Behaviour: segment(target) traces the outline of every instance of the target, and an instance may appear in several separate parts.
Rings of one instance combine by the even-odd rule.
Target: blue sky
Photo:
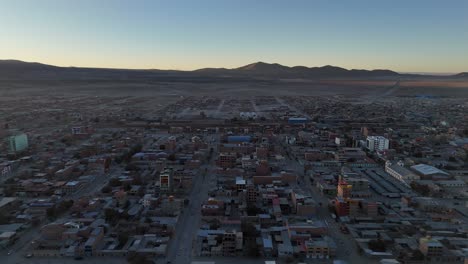
[[[63,66],[80,66],[126,68],[192,69],[207,67],[237,67],[257,61],[274,62],[291,66],[298,65],[313,66],[334,65],[343,67],[368,69],[381,68],[411,72],[453,72],[468,71],[468,1],[397,0],[389,1],[336,1],[326,0],[322,1],[238,0],[169,0],[165,1],[151,0],[81,0],[77,1],[67,0],[0,0],[0,59],[15,59],[34,61]]]

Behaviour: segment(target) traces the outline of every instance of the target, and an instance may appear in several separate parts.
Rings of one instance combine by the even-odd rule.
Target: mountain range
[[[80,67],[61,67],[38,63],[18,61],[19,60],[0,60],[0,80],[46,80],[50,79],[61,80],[110,80],[153,79],[160,80],[175,78],[187,79],[187,81],[199,78],[213,78],[234,79],[238,78],[247,79],[253,78],[260,79],[320,79],[343,78],[367,78],[424,77],[442,78],[439,76],[404,74],[398,73],[394,71],[382,69],[372,70],[362,70],[354,69],[350,70],[334,66],[312,67],[298,66],[290,67],[274,63],[257,62],[240,67],[231,69],[221,68],[207,68],[191,71],[144,69],[139,70],[129,69],[92,68]],[[468,78],[468,72],[464,72],[459,74],[441,77],[443,78]]]
[[[271,64],[262,62],[259,62],[232,69],[212,69],[212,68],[196,70],[195,72],[201,73],[235,75],[258,77],[294,78],[301,78],[308,79],[336,77],[391,77],[398,76],[400,73],[388,70],[349,70],[342,68],[328,65],[321,67],[311,67],[299,66],[289,67],[275,63]]]

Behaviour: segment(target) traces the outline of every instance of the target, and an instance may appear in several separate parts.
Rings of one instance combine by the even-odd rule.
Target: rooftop
[[[417,165],[411,166],[411,168],[421,174],[426,175],[440,174],[449,175],[449,174],[441,170],[429,165],[423,164],[419,164]]]

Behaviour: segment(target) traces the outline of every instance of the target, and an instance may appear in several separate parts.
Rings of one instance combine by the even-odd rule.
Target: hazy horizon
[[[13,58],[0,58],[0,61],[18,61],[26,63],[38,63],[47,65],[60,67],[81,68],[109,69],[136,70],[151,70],[184,71],[194,71],[204,69],[234,69],[249,65],[250,64],[260,63],[273,64],[277,64],[288,67],[304,66],[309,68],[316,67],[320,67],[331,66],[343,68],[349,70],[389,70],[393,71],[393,69],[375,68],[370,69],[360,68],[346,68],[339,65],[329,65],[331,64],[317,66],[297,65],[286,65],[279,62],[267,62],[261,61],[248,63],[230,68],[225,67],[221,66],[211,67],[192,69],[182,70],[178,69],[162,68],[135,68],[113,67],[95,67],[91,66],[61,65],[49,64],[38,61],[26,61],[20,60]],[[415,74],[424,75],[447,76],[467,72],[468,71],[452,72],[421,72],[415,71],[411,72],[399,71],[395,71],[396,72],[402,74]]]
[[[19,0],[12,2],[4,2],[0,7],[0,32],[4,38],[0,43],[0,57],[63,66],[111,68],[193,70],[203,68],[234,68],[259,61],[294,66],[318,67],[330,65],[351,69],[388,69],[399,72],[449,73],[468,72],[468,50],[465,45],[468,41],[468,19],[468,3],[464,1],[452,1],[448,4],[438,1],[394,1],[390,2],[358,1],[339,3],[324,1],[297,1],[294,5],[280,1],[257,2],[243,1],[230,2],[210,1],[196,2],[128,1],[60,1],[56,0],[36,1]]]

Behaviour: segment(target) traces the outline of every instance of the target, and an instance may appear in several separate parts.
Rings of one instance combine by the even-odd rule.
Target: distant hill
[[[0,60],[0,76],[17,76],[25,72],[29,73],[34,72],[38,73],[40,72],[49,71],[53,71],[59,68],[59,67],[52,66],[39,63],[30,63],[17,60]]]
[[[458,78],[468,78],[468,72],[464,72],[457,74],[453,75],[453,77]]]
[[[375,78],[417,76],[417,75],[400,74],[390,70],[362,70],[354,69],[350,70],[334,66],[312,67],[298,66],[290,67],[274,63],[257,62],[240,67],[231,69],[221,68],[207,68],[191,71],[160,70],[154,69],[143,69],[139,70],[125,69],[90,68],[78,67],[60,67],[38,63],[25,62],[16,60],[0,60],[0,80],[76,80],[85,81],[98,80],[111,81],[125,80],[129,81],[134,80],[145,80],[172,81],[177,80],[189,82],[208,81],[215,79],[230,80],[257,78],[262,79],[316,79],[339,78]],[[449,78],[463,78],[468,77],[468,72],[446,77]],[[425,77],[431,77],[426,74]]]
[[[333,66],[313,67],[297,66],[289,67],[275,63],[271,64],[263,62],[258,62],[250,64],[238,68],[230,69],[205,69],[197,70],[197,72],[216,74],[227,74],[237,76],[265,77],[278,78],[303,78],[307,79],[312,78],[314,79],[319,78],[342,77],[385,77],[398,76],[399,73],[388,70],[375,70],[371,71],[365,70],[349,70],[342,68]]]

